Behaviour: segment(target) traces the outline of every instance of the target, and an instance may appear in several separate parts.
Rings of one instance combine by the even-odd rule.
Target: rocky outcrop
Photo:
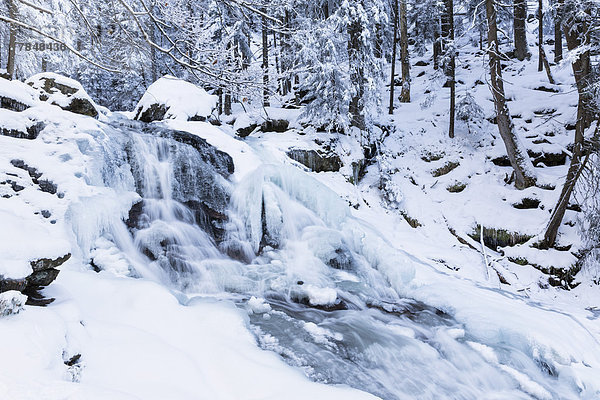
[[[495,251],[500,247],[514,246],[518,244],[523,244],[529,240],[534,236],[518,233],[520,232],[511,232],[501,228],[483,227],[483,241],[486,246]],[[478,242],[481,240],[481,228],[478,224],[475,231],[469,235],[470,237]]]
[[[155,104],[157,103],[151,105],[145,109],[139,109],[135,117],[136,120],[139,120],[147,123],[155,121],[164,120],[168,109],[165,105],[161,104]]]
[[[60,272],[57,268],[59,267],[71,257],[70,253],[56,259],[44,258],[29,262],[33,271],[27,278],[18,279],[4,278],[0,276],[0,293],[11,291],[18,291],[28,296],[27,304],[43,306],[51,303],[55,299],[51,298],[44,298],[39,291],[54,281]]]
[[[58,186],[49,180],[45,179],[40,179],[43,175],[37,169],[28,165],[22,160],[16,159],[12,159],[11,164],[15,167],[27,171],[31,178],[33,183],[38,186],[41,191],[47,193],[53,194],[57,194],[58,190]],[[63,193],[58,193],[58,197],[62,199]]]
[[[74,80],[54,73],[43,73],[32,76],[25,82],[38,91],[40,100],[45,101],[58,106],[67,111],[96,118],[99,114],[95,105],[80,83]]]
[[[29,106],[10,97],[0,95],[0,108],[8,109],[9,110],[19,112],[23,111],[28,108],[29,108]]]
[[[234,172],[234,165],[232,157],[228,154],[215,148],[204,139],[196,135],[183,131],[167,130],[158,131],[159,136],[164,137],[171,138],[177,142],[189,145],[198,151],[201,160],[213,166],[218,173],[224,177],[227,177]],[[145,131],[157,131],[146,126]]]
[[[152,124],[143,124],[134,122],[134,128],[149,136],[144,139],[169,152],[163,156],[169,158],[172,166],[172,199],[186,206],[193,214],[196,225],[200,226],[218,244],[223,240],[227,218],[227,208],[230,196],[230,187],[226,179],[234,172],[233,160],[229,154],[219,150],[200,137],[187,132],[171,130]],[[136,142],[132,141],[126,148],[127,155],[138,192],[143,199],[147,190],[145,181],[144,156],[140,157]],[[149,219],[145,211],[145,201],[143,200],[132,206],[126,223],[132,232],[147,228]],[[166,248],[172,245],[168,238],[162,243],[153,243],[147,247]],[[157,257],[156,250],[148,251],[147,255],[152,259]]]
[[[314,172],[336,172],[340,170],[342,163],[339,156],[334,153],[326,153],[318,150],[306,149],[290,149],[287,153],[288,157],[304,165]]]
[[[27,124],[24,127],[24,129],[16,129],[8,127],[0,126],[0,135],[7,136],[15,138],[34,140],[44,128],[45,124],[41,122],[29,120]]]

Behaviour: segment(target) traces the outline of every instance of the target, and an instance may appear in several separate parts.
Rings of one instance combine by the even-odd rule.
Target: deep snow
[[[191,132],[232,156],[236,170],[231,178],[230,231],[252,251],[260,250],[264,226],[281,241],[281,250],[269,248],[247,265],[219,256],[198,264],[198,283],[182,290],[140,256],[123,222],[133,204],[140,199],[123,157],[119,133],[111,123],[128,114],[101,114],[98,120],[62,111],[57,107],[39,103],[20,114],[47,123],[38,139],[31,141],[0,136],[0,181],[15,180],[25,188],[15,196],[5,184],[0,188],[12,197],[0,199],[2,275],[18,278],[29,274],[29,260],[73,254],[44,295],[58,299],[46,308],[26,306],[19,313],[0,317],[0,343],[4,343],[0,368],[0,399],[175,398],[179,399],[374,398],[350,385],[389,398],[597,398],[600,394],[600,330],[598,286],[586,280],[570,292],[547,285],[547,277],[532,266],[516,264],[507,259],[522,257],[537,265],[567,266],[575,261],[571,252],[537,251],[526,244],[499,252],[482,246],[468,236],[478,225],[510,230],[536,237],[541,232],[557,197],[567,166],[535,168],[540,181],[555,184],[555,190],[533,188],[520,192],[502,181],[509,170],[490,161],[504,153],[494,126],[483,119],[473,126],[459,125],[456,140],[446,139],[447,98],[429,67],[413,67],[413,103],[398,106],[395,115],[380,120],[394,128],[380,147],[385,156],[367,168],[365,178],[353,186],[350,163],[361,157],[359,138],[335,135],[332,145],[346,163],[340,172],[312,173],[285,155],[289,147],[318,148],[314,141],[324,135],[296,124],[286,134],[257,132],[243,141],[236,138],[232,126],[186,121],[195,109],[157,125]],[[563,124],[573,120],[575,99],[568,65],[554,67],[557,95],[534,89],[547,84],[532,62],[507,69],[509,104],[522,139],[531,150],[563,152],[572,137]],[[485,69],[476,49],[464,47],[458,76],[489,118],[493,109],[488,88],[474,81],[485,81]],[[38,191],[25,171],[10,164],[15,157],[36,168],[58,187],[61,197]],[[568,211],[560,242],[579,248],[576,212]],[[337,270],[325,264],[342,247],[353,257],[352,267]],[[163,166],[161,178],[168,187],[170,166],[162,159],[147,159],[148,166]],[[536,198],[544,208],[518,209],[511,206],[526,197]],[[431,173],[451,160],[460,164],[447,174],[435,177]],[[333,307],[342,299],[353,306],[349,310],[323,311],[311,307]],[[276,110],[277,117],[295,120],[298,111]],[[2,110],[2,125],[14,121],[15,113]],[[248,116],[236,108],[236,117],[260,120],[260,111]],[[447,188],[460,182],[467,186],[459,193],[448,192]],[[418,221],[421,226],[413,229],[402,214]],[[382,170],[387,177],[385,194],[380,189]],[[103,270],[93,272],[90,258]],[[212,109],[212,98],[199,105]],[[41,210],[50,210],[51,218],[43,218]],[[469,244],[461,244],[449,228]],[[78,353],[82,359],[67,366]],[[420,68],[430,72],[417,78]],[[154,154],[150,145],[143,152]]]

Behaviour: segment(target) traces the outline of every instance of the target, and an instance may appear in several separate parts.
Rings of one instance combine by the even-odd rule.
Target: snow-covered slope
[[[429,88],[439,95],[427,98],[426,89],[435,84],[426,75],[414,78],[414,103],[400,106],[392,118],[382,117],[376,134],[386,136],[376,161],[366,165],[359,137],[325,135],[292,123],[286,133],[258,132],[241,141],[229,125],[218,126],[182,118],[145,125],[118,114],[100,114],[98,120],[34,102],[27,111],[10,111],[42,121],[45,127],[34,141],[0,136],[1,221],[3,256],[0,274],[17,278],[27,274],[30,260],[72,253],[57,279],[43,293],[57,300],[44,308],[26,306],[20,313],[0,317],[0,343],[5,344],[0,365],[0,398],[20,399],[107,398],[179,399],[362,398],[440,398],[557,399],[594,398],[600,396],[600,328],[598,287],[585,281],[570,292],[547,284],[549,278],[532,265],[570,266],[578,245],[576,227],[561,226],[561,243],[573,245],[569,251],[544,253],[529,246],[540,232],[559,191],[565,165],[536,168],[540,182],[553,183],[554,189],[533,188],[519,192],[503,181],[509,169],[491,162],[504,154],[493,124],[481,119],[471,126],[461,125],[454,140],[445,139],[446,99],[440,87]],[[525,64],[511,76],[520,87],[532,87],[510,94],[520,134],[534,153],[561,154],[569,141],[569,133],[547,115],[573,120],[568,69],[557,73],[557,96],[536,89],[544,78]],[[474,83],[485,78],[477,50],[467,48],[462,56],[470,61],[458,75],[489,117],[492,109],[487,86]],[[314,173],[287,155],[291,148],[338,155],[341,171]],[[478,227],[518,232],[532,240],[503,250],[483,247],[475,238]],[[26,169],[14,167],[17,158],[57,187],[53,194],[41,191]],[[540,200],[534,208],[514,208],[524,197]],[[294,120],[297,112],[268,110],[278,118]],[[212,110],[211,99],[193,106]],[[522,256],[526,266],[513,262]]]

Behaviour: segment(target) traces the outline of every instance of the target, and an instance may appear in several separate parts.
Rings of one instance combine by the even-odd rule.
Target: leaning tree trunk
[[[454,4],[453,0],[444,0],[444,9],[441,20],[442,40],[442,50],[444,62],[443,69],[447,79],[445,86],[450,87],[449,134],[450,139],[454,137],[455,123],[455,104],[456,90],[455,71],[454,36]]]
[[[523,189],[534,185],[536,181],[533,170],[533,166],[524,147],[517,136],[508,108],[506,101],[501,72],[496,20],[496,6],[494,0],[486,0],[486,10],[488,25],[488,49],[491,89],[494,101],[497,117],[497,122],[499,133],[502,138],[506,148],[508,157],[515,173],[515,186],[519,189]]]
[[[575,187],[577,179],[580,174],[584,143],[584,132],[591,124],[593,115],[592,110],[592,96],[588,89],[591,68],[590,51],[586,50],[582,52],[572,64],[573,71],[578,92],[578,101],[577,116],[574,143],[569,170],[557,204],[552,214],[544,235],[544,244],[549,247],[555,246],[556,238],[572,193]],[[574,16],[563,23],[564,33],[568,50],[573,51],[589,41],[589,32],[587,22]]]
[[[401,103],[410,103],[410,65],[408,45],[407,20],[407,13],[406,0],[400,0],[400,8],[399,13],[400,21],[400,33],[401,37],[400,42],[400,52],[402,71],[402,85],[400,99]]]
[[[15,67],[16,43],[17,26],[13,24],[10,24],[9,31],[9,43],[7,63],[7,74],[9,79],[14,79]],[[12,20],[16,19],[17,9],[16,0],[8,0],[8,4],[9,16]]]
[[[514,31],[515,56],[518,60],[522,61],[530,56],[527,43],[526,34],[527,3],[527,0],[514,0],[513,4],[514,16],[514,21],[513,25]]]

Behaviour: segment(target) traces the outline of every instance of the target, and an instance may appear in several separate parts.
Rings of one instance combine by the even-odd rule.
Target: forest
[[[0,369],[0,399],[267,399],[271,398],[384,399],[600,399],[600,70],[600,0],[233,0],[1,0],[0,5],[0,342],[4,347]]]

